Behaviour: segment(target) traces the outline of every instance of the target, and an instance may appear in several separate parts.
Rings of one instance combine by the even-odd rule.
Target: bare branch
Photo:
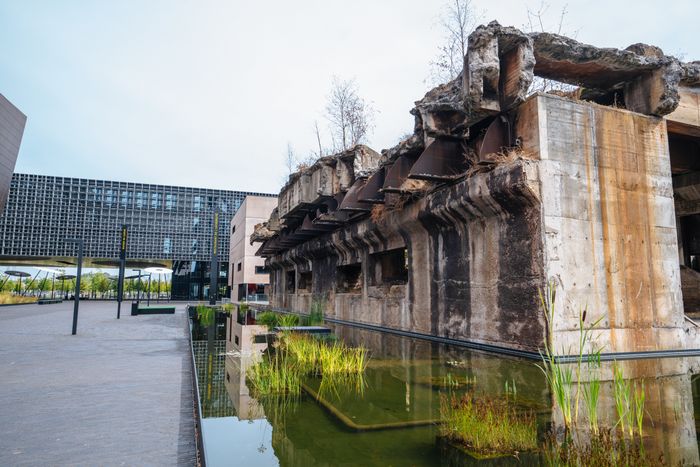
[[[334,77],[326,108],[326,117],[329,121],[334,151],[339,152],[347,149],[359,143],[366,142],[366,138],[371,130],[374,111],[357,93],[357,87],[354,80],[344,80]],[[321,149],[319,136],[319,149]]]

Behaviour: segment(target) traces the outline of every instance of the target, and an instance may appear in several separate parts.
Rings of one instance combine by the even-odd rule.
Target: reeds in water
[[[454,394],[442,394],[440,401],[440,415],[443,422],[440,428],[440,435],[449,440],[463,445],[481,454],[507,454],[538,449],[536,418],[532,412],[519,412],[509,404],[507,400],[484,397],[476,397],[473,393],[469,393],[459,398]]]

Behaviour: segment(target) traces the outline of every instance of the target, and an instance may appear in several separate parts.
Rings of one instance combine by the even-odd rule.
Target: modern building
[[[198,188],[24,174],[13,174],[7,204],[0,219],[0,263],[18,265],[44,265],[63,266],[75,264],[76,246],[65,239],[75,238],[84,239],[85,266],[116,266],[119,253],[120,230],[123,224],[128,225],[127,267],[138,268],[161,266],[173,269],[172,297],[176,299],[206,299],[209,295],[209,273],[212,249],[214,212],[219,211],[218,235],[219,241],[219,296],[226,296],[229,244],[228,228],[231,218],[247,195],[255,194],[264,198],[265,194]]]
[[[15,166],[26,122],[26,116],[0,93],[0,211],[5,206],[10,188],[10,183]]]
[[[255,255],[257,248],[251,245],[250,238],[255,229],[256,225],[266,221],[277,206],[277,197],[247,196],[231,220],[230,227],[229,284],[231,291],[231,299],[236,300],[245,300],[266,301],[269,275],[265,267],[264,258]]]

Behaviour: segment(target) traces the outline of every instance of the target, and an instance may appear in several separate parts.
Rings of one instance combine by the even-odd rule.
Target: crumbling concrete
[[[606,352],[677,349],[687,347],[679,266],[679,243],[673,196],[676,187],[688,196],[700,191],[700,166],[695,167],[692,149],[700,137],[697,63],[683,64],[654,47],[638,43],[623,50],[598,48],[552,34],[527,34],[494,22],[480,27],[471,35],[463,73],[457,79],[431,90],[414,105],[414,134],[381,155],[363,146],[322,160],[293,176],[279,194],[279,216],[260,226],[255,239],[263,241],[258,253],[268,257],[275,306],[307,311],[313,297],[326,296],[326,314],[337,318],[534,352],[546,338],[559,353],[570,353],[578,339],[579,315],[585,307],[592,318],[603,316],[595,336]],[[535,75],[585,87],[571,96],[589,96],[594,102],[545,94],[526,95]],[[553,332],[548,334],[537,293],[552,279],[560,290]],[[685,176],[691,188],[683,188],[673,174]]]

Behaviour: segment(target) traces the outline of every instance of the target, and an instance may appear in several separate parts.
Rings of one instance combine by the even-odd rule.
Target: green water
[[[439,418],[440,394],[450,390],[457,392],[471,390],[491,396],[505,396],[506,386],[516,387],[515,404],[537,413],[541,431],[560,422],[551,409],[551,400],[543,375],[532,361],[500,356],[349,327],[332,326],[337,337],[350,345],[363,345],[371,350],[371,358],[361,389],[347,383],[321,391],[321,402],[305,391],[298,398],[265,398],[258,400],[251,396],[245,383],[246,357],[225,354],[225,341],[194,341],[197,369],[203,412],[202,428],[208,465],[358,466],[538,465],[540,460],[534,455],[478,461],[458,451],[439,449],[436,440],[437,426],[430,422]],[[700,379],[692,377],[692,361],[667,359],[663,360],[623,363],[626,373],[646,382],[648,419],[645,423],[645,448],[655,456],[662,455],[667,465],[698,465],[698,409],[700,405]],[[603,382],[599,416],[604,423],[614,423],[614,403],[609,383]],[[319,392],[320,381],[312,378],[304,382],[313,393]],[[371,429],[391,424],[392,429]],[[395,427],[421,423],[421,426]],[[209,359],[207,347],[213,350]]]

